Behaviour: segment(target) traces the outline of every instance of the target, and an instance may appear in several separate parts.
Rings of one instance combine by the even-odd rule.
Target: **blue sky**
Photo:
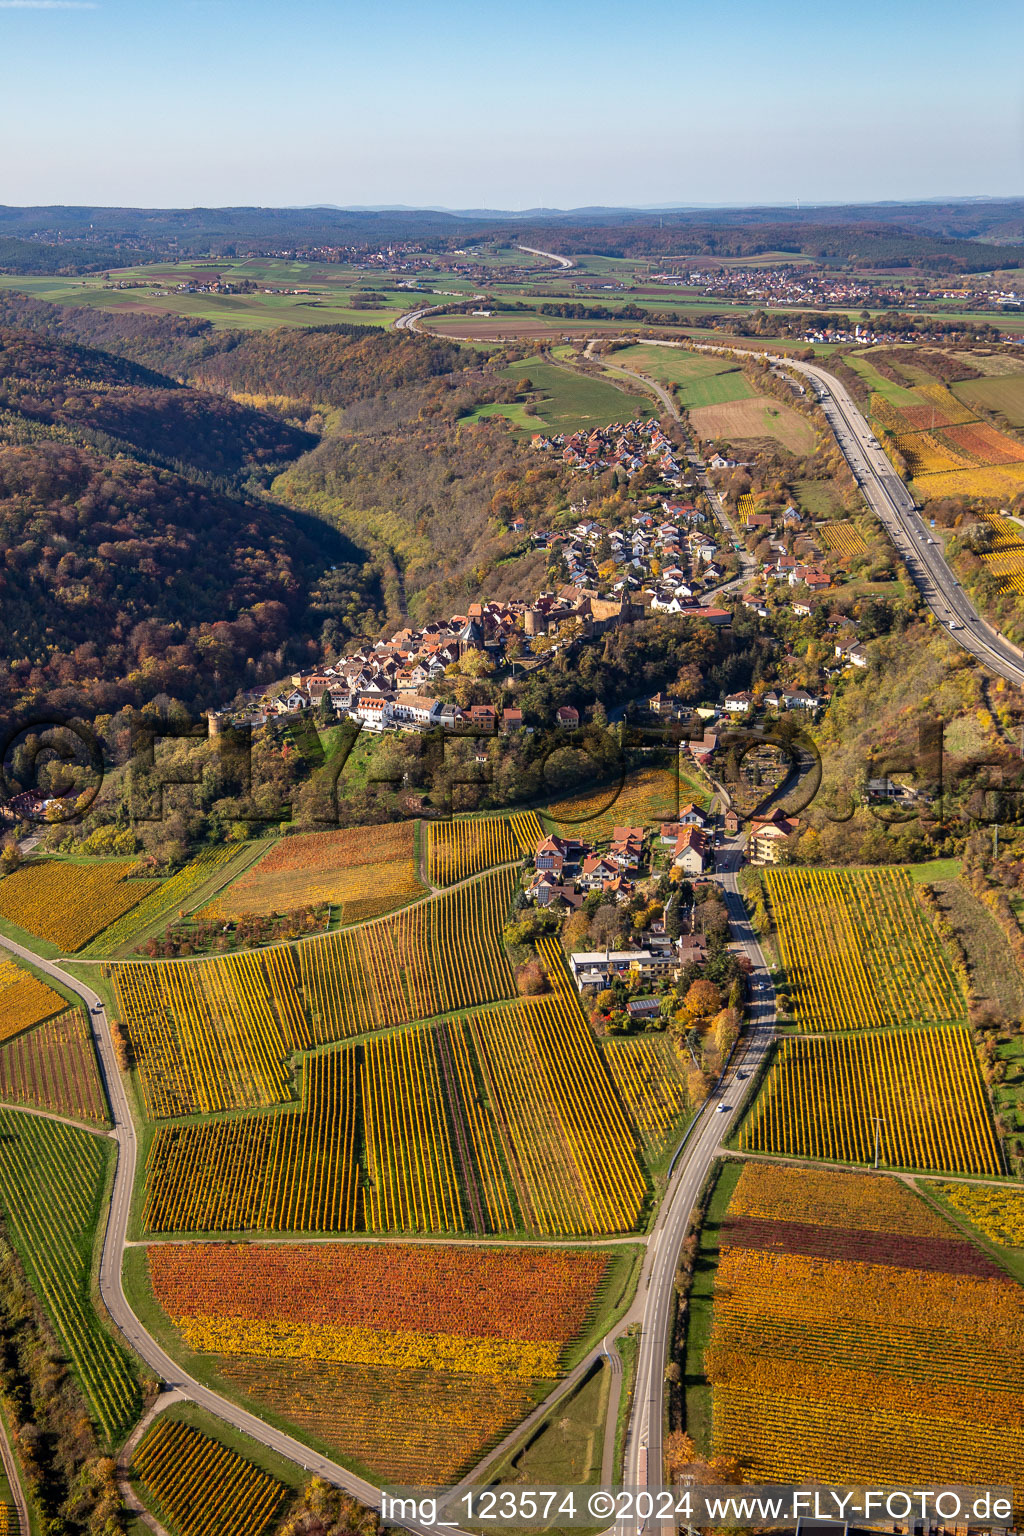
[[[148,205],[358,203],[508,207],[681,203],[726,204],[1024,194],[1024,7],[1018,1],[864,0],[856,5],[788,0],[645,0],[633,5],[596,0],[433,0],[354,5],[350,0],[312,0],[290,5],[257,0],[0,0],[0,56],[5,104],[0,127],[0,202]]]

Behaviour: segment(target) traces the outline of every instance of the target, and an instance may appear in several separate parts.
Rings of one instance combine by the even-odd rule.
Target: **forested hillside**
[[[539,517],[566,498],[558,466],[534,456],[500,419],[475,419],[477,407],[509,395],[513,385],[486,369],[482,356],[447,340],[339,326],[265,333],[214,331],[205,322],[66,307],[0,294],[0,549],[0,700],[7,706],[49,699],[70,708],[109,711],[162,696],[199,711],[336,651],[355,635],[376,639],[384,622],[446,614],[481,593],[534,591],[546,564],[507,530],[514,512]]]
[[[124,459],[114,460],[69,444],[38,444],[0,447],[0,651],[0,700],[7,705],[45,695],[50,703],[108,709],[163,693],[202,707],[245,683],[279,675],[289,661],[316,657],[318,633],[328,613],[318,608],[313,592],[327,565],[346,565],[352,623],[360,624],[363,576],[351,546],[326,527],[255,500],[222,495],[170,473]]]

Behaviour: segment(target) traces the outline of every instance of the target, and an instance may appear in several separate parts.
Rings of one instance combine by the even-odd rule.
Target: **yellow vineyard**
[[[659,1151],[666,1145],[687,1111],[687,1098],[674,1045],[665,1035],[655,1035],[609,1040],[603,1047],[603,1053],[614,1083],[644,1143]]]
[[[859,530],[850,522],[826,522],[816,525],[815,534],[826,550],[852,555],[864,553],[867,549],[867,544]]]
[[[547,1237],[631,1231],[640,1216],[646,1188],[631,1129],[576,998],[564,992],[428,1027],[403,1031],[307,1058],[301,1108],[158,1129],[149,1154],[144,1222],[149,1231],[509,1231],[521,1226]]]
[[[430,823],[427,828],[428,878],[433,885],[449,885],[496,865],[520,861],[523,857],[533,853],[544,832],[534,812],[528,811],[500,817]]]
[[[66,1006],[63,998],[42,981],[10,960],[0,959],[0,1041],[6,1040],[62,1011]]]
[[[195,962],[127,963],[112,966],[120,1017],[127,1027],[139,1069],[148,1115],[157,1118],[275,1104],[290,1098],[286,1060],[294,1052],[354,1035],[516,995],[515,982],[501,943],[501,930],[511,899],[515,873],[501,869],[444,896],[417,904],[393,917],[288,947]]]
[[[761,1092],[739,1133],[743,1150],[871,1164],[877,1152],[880,1165],[1000,1175],[1002,1167],[977,1066],[966,1028],[948,1027],[806,1040],[798,1038],[783,1040]]]
[[[845,1029],[917,1022],[942,1022],[965,1017],[966,1001],[953,967],[924,909],[915,898],[912,880],[905,869],[872,868],[859,870],[785,869],[765,871],[764,880],[771,914],[776,927],[779,956],[791,993],[795,1020],[804,1030]]]
[[[98,861],[84,866],[56,860],[31,861],[0,880],[0,916],[66,952],[75,952],[154,889],[151,881],[127,878],[138,867],[132,859]]]

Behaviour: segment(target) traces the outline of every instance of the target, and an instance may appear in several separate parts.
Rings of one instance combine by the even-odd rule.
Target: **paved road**
[[[20,1466],[15,1458],[4,1424],[0,1421],[0,1457],[10,1488],[19,1536],[31,1536],[31,1525],[28,1504],[21,1480]]]
[[[518,244],[517,249],[524,252],[546,258],[554,262],[566,270],[574,268],[575,264],[571,259],[558,254]]]
[[[751,1000],[749,1027],[726,1072],[693,1125],[675,1163],[666,1197],[648,1248],[648,1261],[642,1281],[642,1327],[632,1410],[627,1436],[623,1482],[624,1486],[660,1488],[663,1484],[663,1439],[666,1353],[674,1299],[674,1282],[682,1246],[697,1197],[719,1148],[734,1128],[750,1081],[770,1049],[775,1029],[775,1001],[765,958],[747,917],[736,879],[741,860],[742,838],[727,841],[718,854],[716,872],[727,905],[734,948],[750,959],[757,988]],[[633,1526],[619,1526],[622,1536]]]
[[[776,356],[772,361],[809,377],[815,384],[824,413],[872,511],[880,518],[929,608],[957,642],[1002,677],[1024,686],[1024,654],[981,618],[946,561],[940,542],[918,511],[909,490],[896,473],[864,417],[842,384],[819,365]]]
[[[86,1005],[110,1104],[118,1153],[98,1276],[100,1295],[109,1315],[129,1346],[163,1382],[257,1441],[348,1492],[370,1507],[380,1507],[379,1490],[340,1465],[236,1406],[186,1373],[147,1331],[124,1296],[122,1267],[137,1157],[137,1138],[124,1084],[116,1062],[112,1037],[102,1000],[95,991],[51,962],[0,934],[0,944],[76,992]],[[426,1536],[426,1528],[402,1522],[418,1536]]]
[[[945,559],[942,544],[921,516],[906,485],[896,473],[862,413],[842,383],[819,364],[799,361],[789,356],[757,352],[774,364],[793,370],[811,379],[840,449],[858,481],[869,506],[881,520],[930,610],[948,631],[952,639],[997,674],[1020,686],[1024,686],[1024,653],[980,616]],[[732,348],[724,343],[709,344],[648,338],[644,344],[750,357],[750,349]],[[668,404],[668,393],[649,379],[645,382]],[[611,369],[629,375],[633,370]]]
[[[420,329],[419,323],[423,317],[445,307],[445,306],[432,305],[423,307],[401,315],[394,322],[394,330],[415,332]]]

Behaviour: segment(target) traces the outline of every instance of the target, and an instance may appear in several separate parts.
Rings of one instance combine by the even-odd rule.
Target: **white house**
[[[441,708],[440,701],[412,692],[399,692],[391,707],[391,717],[396,723],[413,724],[420,726],[428,726],[437,723]]]

